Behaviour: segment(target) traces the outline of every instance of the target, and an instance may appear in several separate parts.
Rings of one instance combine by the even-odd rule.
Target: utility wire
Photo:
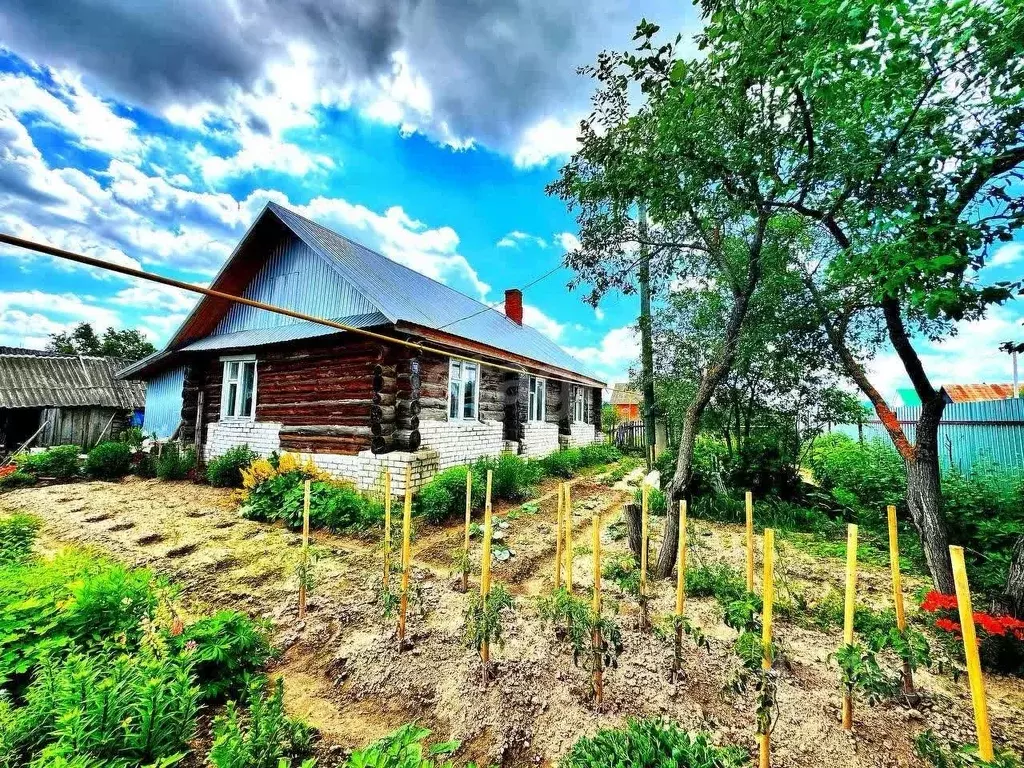
[[[514,367],[467,356],[361,328],[352,326],[289,309],[137,269],[108,262],[0,232],[0,244],[6,244],[104,270],[177,288],[183,290],[250,306],[300,320],[318,324],[414,349],[420,352],[428,352],[515,373],[527,372],[524,366]],[[579,380],[550,377],[555,380],[578,384]],[[584,375],[581,379],[590,379]]]
[[[481,309],[468,315],[449,322],[439,327],[438,331],[443,329],[480,315],[491,310],[494,310],[504,302],[497,302],[492,305],[486,305]],[[520,288],[520,292],[524,292],[529,288],[535,285],[561,269],[564,265],[560,263],[553,268]]]

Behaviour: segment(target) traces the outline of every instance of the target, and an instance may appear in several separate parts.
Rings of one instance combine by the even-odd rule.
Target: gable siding
[[[165,439],[170,437],[181,421],[182,417],[183,390],[186,368],[182,366],[165,372],[148,381],[147,386],[143,429],[148,434],[155,433],[157,437]]]
[[[368,301],[324,259],[296,237],[289,235],[276,243],[267,261],[243,292],[244,297],[325,318],[338,318],[375,312],[376,308]],[[211,335],[221,335],[240,331],[264,329],[297,323],[301,321],[246,305],[235,304],[228,311]]]

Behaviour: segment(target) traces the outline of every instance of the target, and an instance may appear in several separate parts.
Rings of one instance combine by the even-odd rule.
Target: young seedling
[[[896,507],[890,504],[887,509],[893,596],[898,632],[905,638],[907,629],[900,571],[898,534],[896,514]],[[904,655],[902,675],[903,691],[908,700],[917,700],[913,677],[913,659],[908,655]],[[908,649],[911,644],[907,642]]]
[[[515,607],[513,599],[503,585],[494,585],[487,596],[475,591],[469,594],[469,601],[465,614],[464,636],[467,644],[478,652],[483,660],[485,648],[489,649],[493,644],[503,645],[502,611]],[[487,686],[488,674],[487,663],[485,662],[482,669],[483,683]]]

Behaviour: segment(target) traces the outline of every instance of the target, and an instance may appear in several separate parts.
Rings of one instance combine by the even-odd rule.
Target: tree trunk
[[[627,530],[629,547],[638,564],[641,558],[642,536],[642,510],[640,505],[634,503],[624,504],[623,511],[623,515]]]
[[[1020,536],[1015,546],[1009,568],[1005,590],[1004,594],[1008,612],[1016,618],[1024,618],[1024,536]]]
[[[941,395],[937,394],[933,399],[923,404],[922,412],[917,425],[916,444],[913,457],[905,460],[907,472],[907,500],[912,522],[918,533],[927,564],[935,589],[944,594],[955,594],[955,589],[949,552],[949,537],[942,506],[942,502],[938,453],[938,427],[945,404]]]

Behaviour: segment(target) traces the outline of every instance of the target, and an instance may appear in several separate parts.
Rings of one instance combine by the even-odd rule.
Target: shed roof
[[[507,355],[525,358],[575,374],[597,383],[602,383],[585,365],[534,328],[513,322],[505,314],[289,210],[271,201],[264,209],[211,287],[241,292],[238,286],[230,286],[228,266],[238,258],[251,233],[269,216],[274,218],[323,258],[378,311],[372,315],[374,323],[401,325],[407,330],[426,329],[492,347],[496,356]],[[172,339],[167,349],[122,371],[122,375],[142,375],[151,365],[177,351],[217,348],[208,346],[209,332],[189,335],[190,321],[204,312],[204,305],[211,308],[219,306],[207,298],[200,303]],[[338,331],[309,322],[289,325],[286,338],[268,340],[264,332],[252,337],[237,337],[235,346],[248,346],[327,335]],[[218,311],[225,312],[227,306],[220,306]]]
[[[1012,384],[995,384],[980,383],[976,384],[949,384],[943,385],[942,390],[945,394],[948,401],[954,403],[975,402],[1010,399],[1014,396]]]
[[[130,409],[143,407],[145,402],[145,382],[119,380],[116,376],[118,369],[124,366],[125,361],[114,358],[44,354],[31,350],[18,350],[12,353],[0,353],[0,408],[97,406]]]
[[[625,383],[614,383],[610,399],[610,404],[615,405],[636,405],[642,403],[642,396],[640,392],[630,388],[629,384]]]

